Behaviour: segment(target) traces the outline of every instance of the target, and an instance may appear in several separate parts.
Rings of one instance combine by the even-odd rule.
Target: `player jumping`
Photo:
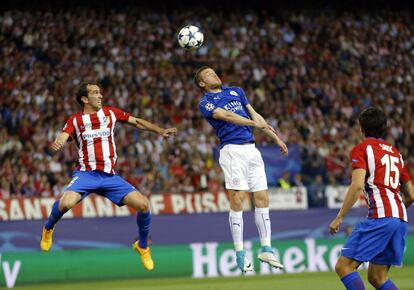
[[[140,254],[142,262],[146,270],[152,270],[154,266],[150,249],[147,243],[151,219],[148,199],[144,196],[132,185],[115,173],[115,168],[117,157],[114,132],[116,122],[127,123],[139,129],[155,132],[166,138],[177,133],[177,128],[164,129],[145,120],[131,116],[130,114],[116,108],[101,105],[103,97],[97,85],[84,83],[79,87],[76,97],[77,102],[83,107],[82,111],[72,115],[67,121],[62,131],[50,147],[51,152],[55,153],[63,148],[70,138],[76,141],[79,156],[77,169],[74,173],[71,181],[65,189],[61,198],[54,203],[49,217],[43,229],[40,245],[42,251],[49,251],[52,245],[53,232],[56,224],[63,215],[75,205],[91,193],[95,193],[104,196],[119,206],[127,205],[138,211],[137,219],[139,238],[133,245],[134,249]]]
[[[272,127],[266,123],[262,116],[256,112],[250,104],[241,88],[222,86],[221,80],[212,68],[203,66],[195,74],[195,84],[205,92],[199,104],[199,108],[203,116],[215,130],[221,145],[219,162],[224,174],[226,188],[229,192],[230,205],[229,222],[235,249],[237,264],[242,272],[252,271],[252,266],[250,262],[245,256],[245,252],[243,248],[243,202],[247,192],[252,192],[255,209],[255,222],[259,233],[261,244],[261,251],[257,258],[261,261],[265,262],[276,268],[283,268],[282,264],[277,260],[271,247],[271,225],[269,215],[269,206],[268,189],[263,160],[260,153],[256,147],[252,131],[252,127],[258,128],[270,137],[280,148],[282,154],[287,155],[288,150],[285,144],[277,135]]]

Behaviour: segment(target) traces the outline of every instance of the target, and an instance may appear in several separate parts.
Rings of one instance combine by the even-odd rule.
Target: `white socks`
[[[271,225],[269,215],[269,208],[256,208],[255,211],[255,221],[259,234],[261,244],[262,248],[264,246],[271,246]]]
[[[269,215],[269,208],[255,208],[255,221],[259,234],[261,246],[267,246],[271,247],[271,225]],[[229,216],[229,223],[232,235],[234,246],[236,251],[239,251],[243,250],[243,211],[234,211],[230,209]]]
[[[229,216],[229,223],[231,231],[235,249],[236,251],[240,251],[243,250],[243,211],[239,211],[237,212],[230,209]]]

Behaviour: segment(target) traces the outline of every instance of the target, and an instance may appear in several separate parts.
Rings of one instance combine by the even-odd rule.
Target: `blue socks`
[[[267,252],[274,253],[273,249],[269,246],[262,246],[261,249],[262,254],[263,252]]]
[[[387,281],[378,288],[378,290],[398,290],[398,289],[394,283],[389,279]]]
[[[363,282],[361,278],[357,272],[350,272],[352,273],[348,274],[341,278],[342,283],[343,283],[347,290],[365,290],[365,287]]]
[[[139,247],[142,248],[147,248],[148,246],[148,237],[150,228],[151,218],[151,214],[149,210],[148,212],[144,213],[138,213],[137,216],[137,220],[139,235]]]
[[[52,229],[59,220],[63,216],[64,212],[63,214],[59,209],[59,201],[56,201],[53,205],[52,210],[45,225],[45,228],[48,230]]]

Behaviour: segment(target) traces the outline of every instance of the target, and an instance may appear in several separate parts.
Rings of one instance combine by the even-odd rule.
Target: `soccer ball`
[[[204,36],[200,29],[196,26],[191,25],[187,25],[180,30],[178,34],[178,42],[180,46],[187,49],[191,49],[198,48],[202,45],[204,40]]]

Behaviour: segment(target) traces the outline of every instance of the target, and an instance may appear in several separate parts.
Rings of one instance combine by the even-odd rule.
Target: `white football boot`
[[[261,249],[261,253],[258,255],[258,259],[262,262],[267,263],[273,267],[279,269],[283,269],[284,267],[276,258],[274,253],[271,247],[267,246],[263,246]]]

